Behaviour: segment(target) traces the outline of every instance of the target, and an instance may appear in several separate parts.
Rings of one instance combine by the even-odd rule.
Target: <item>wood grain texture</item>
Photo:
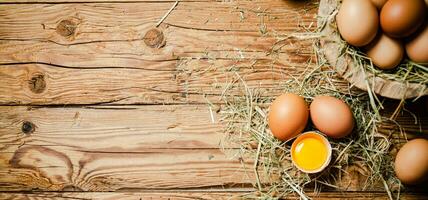
[[[4,83],[0,87],[0,104],[87,104],[113,102],[118,104],[207,102],[202,95],[218,95],[222,93],[221,87],[236,78],[235,71],[239,72],[247,80],[249,85],[271,88],[277,84],[276,80],[283,79],[292,75],[301,75],[306,69],[300,66],[314,57],[311,53],[311,41],[285,40],[278,43],[278,39],[289,33],[302,31],[300,25],[307,26],[314,22],[315,10],[310,3],[301,3],[287,4],[283,1],[275,0],[271,2],[212,2],[207,8],[206,3],[181,3],[167,19],[161,28],[166,39],[166,45],[160,49],[147,47],[144,41],[145,33],[151,29],[158,18],[162,16],[170,6],[163,3],[125,4],[42,4],[30,5],[24,4],[8,5],[0,5],[0,49],[1,77]],[[33,79],[45,81],[45,88],[34,91],[28,86],[28,82],[34,85]],[[57,30],[64,21],[73,28],[64,33]],[[259,31],[262,25],[276,34],[263,36]],[[275,43],[276,54],[270,53]],[[308,7],[308,12],[301,10]],[[211,101],[218,102],[218,98]]]
[[[207,105],[179,105],[157,106],[141,105],[143,106],[125,106],[47,107],[0,106],[0,158],[0,191],[21,191],[25,190],[58,191],[70,188],[87,191],[111,191],[132,189],[154,189],[237,188],[251,185],[255,179],[251,171],[252,158],[230,158],[237,146],[227,145],[227,155],[219,149],[223,139],[222,125],[218,121],[217,108],[213,108],[212,116]],[[400,139],[398,132],[391,132],[394,140]],[[406,116],[400,120],[411,122],[411,116]],[[415,134],[420,130],[409,129]],[[383,189],[375,187],[374,191]],[[362,185],[354,185],[356,189]],[[422,130],[428,130],[425,126]]]
[[[7,200],[44,200],[48,199],[57,200],[63,200],[74,199],[87,200],[91,199],[96,200],[114,200],[119,199],[127,200],[146,199],[150,200],[154,199],[167,200],[232,200],[249,199],[244,196],[252,193],[249,191],[241,191],[219,192],[217,191],[203,192],[176,191],[178,192],[143,192],[112,192],[108,193],[98,192],[82,192],[42,193],[0,193],[0,198]],[[309,193],[309,196],[314,199],[323,200],[337,200],[348,199],[351,197],[356,200],[364,200],[368,199],[375,200],[387,200],[388,198],[387,193],[375,192],[349,192],[345,193],[341,192],[324,192],[317,194],[313,193]],[[400,194],[401,199],[412,200],[418,200],[423,198],[422,194]],[[282,199],[296,200],[300,199],[296,196],[292,196]]]
[[[109,53],[115,54],[115,60],[123,59],[148,60],[170,59],[179,56],[192,56],[209,53],[220,55],[235,51],[263,53],[269,50],[276,41],[275,36],[260,33],[261,26],[266,27],[267,31],[273,31],[278,38],[289,33],[298,32],[314,23],[316,12],[315,7],[308,3],[287,4],[283,1],[273,0],[268,2],[264,1],[254,2],[213,2],[208,5],[202,2],[180,3],[168,17],[161,27],[166,39],[166,46],[160,49],[153,49],[144,45],[143,40],[146,32],[152,29],[157,21],[167,12],[171,5],[162,3],[126,4],[73,4],[1,5],[0,14],[5,17],[0,18],[1,29],[0,34],[1,41],[6,43],[3,48],[1,60],[10,61],[33,61],[48,62],[67,65],[71,62],[77,62],[82,64],[91,65],[91,63],[80,63],[95,55],[90,61],[98,57],[113,58]],[[69,20],[73,29],[71,35],[64,36],[58,30],[58,25],[65,20]],[[301,53],[311,49],[306,44],[306,49],[288,47],[282,49]],[[303,12],[302,9],[311,9]],[[12,46],[12,49],[5,47]]]
[[[81,151],[104,152],[118,152],[133,153],[144,152],[148,149],[218,149],[224,136],[221,130],[221,126],[217,121],[219,117],[214,109],[212,116],[207,106],[184,106],[103,106],[80,108],[51,108],[11,107],[0,107],[0,149],[12,146],[28,145],[33,146],[51,146],[61,148],[70,148]],[[35,129],[26,135],[21,129],[25,121],[31,123]]]
[[[246,173],[239,160],[230,160],[218,149],[148,149],[139,153],[109,152],[101,152],[81,151],[58,146],[38,146],[24,145],[18,149],[11,147],[3,149],[1,157],[0,180],[2,191],[30,191],[34,190],[49,191],[60,191],[70,187],[85,191],[110,191],[134,189],[191,189],[204,188],[208,190],[212,188],[224,188],[250,186],[254,177],[250,174],[246,177]],[[245,163],[250,166],[251,162]]]
[[[231,199],[253,191],[254,176],[251,170],[244,169],[243,165],[251,168],[253,164],[250,158],[232,159],[218,148],[223,137],[222,126],[218,123],[217,106],[213,111],[214,124],[206,101],[221,103],[219,98],[227,84],[238,81],[237,73],[252,87],[266,88],[266,96],[275,96],[283,91],[277,84],[291,77],[299,77],[312,67],[305,64],[314,57],[310,40],[300,41],[294,38],[284,39],[290,34],[314,29],[316,21],[317,1],[294,1],[270,0],[218,2],[214,1],[181,1],[160,27],[166,44],[147,46],[147,34],[175,1],[71,0],[3,0],[0,4],[0,189],[0,199]],[[387,199],[385,192],[326,192],[310,195],[317,199],[367,199]],[[421,114],[421,121],[416,123],[407,112],[400,119],[407,133],[422,135],[427,131],[427,115]],[[397,128],[392,124],[385,124],[382,128],[383,133],[397,135]],[[405,199],[419,199],[426,194],[404,194]],[[338,87],[348,87],[346,81],[334,79]],[[229,145],[227,150],[234,153],[236,146]],[[99,104],[113,104],[116,106],[95,106]],[[270,34],[262,34],[264,28]],[[51,191],[38,193],[30,191]],[[387,108],[388,113],[394,106]]]
[[[221,103],[220,97],[227,85],[238,82],[240,77],[246,82],[249,87],[261,87],[267,90],[264,95],[273,95],[283,93],[283,88],[277,86],[287,78],[294,77],[302,77],[302,73],[310,69],[296,67],[297,64],[286,64],[276,63],[277,66],[271,66],[271,60],[261,60],[254,62],[250,60],[237,61],[229,60],[217,61],[215,66],[208,60],[187,60],[175,71],[151,70],[124,68],[111,69],[107,68],[88,69],[68,68],[37,64],[0,66],[0,77],[4,83],[0,85],[0,104],[7,105],[33,104],[37,105],[56,104],[99,104],[103,103],[116,104],[166,104],[189,103],[207,103],[206,96],[212,103]],[[346,87],[347,83],[339,80],[336,87]],[[241,94],[240,90],[230,90],[229,94]]]
[[[97,40],[125,40],[140,39],[148,29],[152,28],[171,7],[172,3],[151,2],[147,3],[102,3],[86,4],[82,3],[68,4],[1,4],[2,26],[7,30],[2,30],[1,36],[10,39],[38,39],[51,40],[57,42],[71,43]],[[308,26],[316,20],[316,12],[315,1],[301,2],[286,2],[277,0],[257,1],[212,2],[208,4],[204,2],[181,2],[164,21],[166,28],[176,28],[167,31],[170,37],[174,34],[182,35],[187,30],[189,34],[196,32],[208,35],[227,31],[232,36],[237,33],[253,32],[260,33],[260,25],[265,25],[268,31],[276,31],[281,34],[303,30],[301,26]],[[57,33],[56,27],[63,19],[73,19],[77,27],[73,37],[66,38]],[[170,42],[184,43],[179,40],[174,42],[171,37]],[[175,30],[181,30],[176,33],[172,33]],[[219,45],[219,43],[213,43],[210,45]],[[202,42],[206,38],[200,38]],[[225,41],[219,40],[220,44]]]
[[[73,187],[86,191],[112,191],[129,188],[146,189],[212,188],[221,187],[237,187],[251,184],[253,176],[245,172],[243,165],[251,166],[251,160],[245,160],[231,159],[218,148],[223,135],[217,123],[212,123],[207,107],[187,106],[153,106],[131,107],[120,106],[118,107],[57,108],[0,107],[0,145],[0,190],[5,191],[40,190],[57,191],[69,187]],[[25,134],[22,127],[24,122],[30,122],[34,128]]]

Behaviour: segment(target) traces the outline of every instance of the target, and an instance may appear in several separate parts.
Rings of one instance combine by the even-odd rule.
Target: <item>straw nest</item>
[[[225,125],[226,138],[225,143],[231,143],[240,147],[238,152],[233,151],[233,156],[241,158],[250,158],[255,161],[254,166],[244,166],[256,176],[254,186],[258,189],[258,193],[245,196],[250,198],[269,199],[297,194],[303,199],[308,199],[306,192],[311,189],[317,192],[323,189],[332,189],[347,190],[353,180],[349,180],[357,177],[349,177],[350,170],[357,169],[359,177],[365,177],[357,184],[365,186],[361,190],[376,188],[380,182],[391,197],[393,190],[397,190],[399,185],[392,168],[392,158],[389,153],[392,145],[388,137],[378,132],[378,126],[382,121],[387,120],[379,115],[380,105],[366,93],[360,90],[337,88],[332,77],[338,76],[333,70],[324,68],[322,63],[318,63],[317,67],[302,77],[296,77],[277,86],[283,88],[283,92],[291,92],[303,96],[309,103],[316,95],[330,95],[344,100],[352,109],[357,125],[352,134],[345,139],[330,139],[333,151],[332,161],[329,167],[320,174],[312,175],[299,172],[292,164],[290,157],[290,144],[279,141],[273,137],[267,125],[267,115],[269,106],[275,97],[269,97],[269,91],[257,88],[249,88],[243,79],[237,73],[238,81],[226,90],[237,89],[241,90],[242,94],[229,95],[225,92],[222,98],[225,104],[221,111],[221,120]],[[315,130],[311,124],[305,130]]]
[[[393,171],[393,160],[390,151],[393,146],[391,135],[380,134],[379,127],[386,122],[397,125],[397,130],[401,130],[398,124],[392,118],[386,118],[380,114],[383,107],[382,102],[375,94],[380,92],[373,84],[379,78],[393,81],[398,80],[403,81],[408,89],[400,90],[400,99],[410,97],[407,92],[412,84],[427,86],[427,72],[425,67],[410,62],[404,63],[410,67],[401,67],[396,71],[385,73],[377,70],[366,57],[342,41],[334,45],[341,45],[340,53],[326,56],[326,44],[324,28],[330,27],[335,14],[333,10],[329,10],[327,15],[319,16],[319,28],[314,31],[312,27],[303,27],[304,32],[282,35],[277,37],[278,43],[290,40],[308,40],[313,42],[313,51],[315,58],[308,61],[304,67],[306,71],[297,76],[287,74],[288,78],[280,81],[275,88],[263,88],[248,85],[238,69],[231,69],[235,76],[232,81],[224,86],[221,98],[223,103],[220,110],[221,122],[224,126],[225,138],[221,144],[226,147],[239,147],[238,152],[236,149],[224,148],[225,152],[233,158],[239,158],[247,172],[249,177],[254,177],[254,187],[258,190],[244,196],[245,198],[260,199],[277,199],[284,197],[297,195],[302,199],[309,199],[308,193],[317,192],[324,190],[366,190],[384,188],[391,200],[398,196],[402,186]],[[330,95],[343,100],[351,107],[357,125],[350,136],[342,139],[329,139],[333,152],[331,164],[322,172],[314,175],[302,173],[291,163],[290,148],[291,144],[279,141],[273,137],[267,124],[267,117],[270,104],[275,98],[272,93],[279,90],[284,93],[289,92],[301,95],[309,104],[317,95]],[[342,77],[349,79],[348,74],[337,70],[334,65],[330,65],[332,55],[336,56],[335,60],[343,62],[342,56],[347,58],[365,77],[363,86],[351,82],[346,86],[338,85]],[[273,55],[281,50],[275,44],[270,52],[265,52],[273,59],[279,55]],[[275,32],[271,33],[266,31],[266,27],[262,24],[264,28],[259,31],[263,35],[277,36]],[[310,123],[304,131],[316,130]],[[328,0],[322,0],[320,4],[325,3],[339,2]],[[253,165],[248,166],[248,160],[253,161]],[[399,106],[393,115],[399,111]]]

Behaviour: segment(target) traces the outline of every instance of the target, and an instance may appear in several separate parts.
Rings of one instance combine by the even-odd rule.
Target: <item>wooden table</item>
[[[174,199],[226,199],[254,191],[254,177],[247,176],[239,160],[231,159],[220,150],[219,144],[224,136],[217,112],[212,118],[206,102],[221,105],[220,93],[237,71],[251,87],[271,88],[273,96],[279,94],[276,81],[304,72],[307,60],[314,59],[311,40],[288,39],[273,54],[269,53],[279,40],[291,33],[316,29],[317,1],[289,1],[281,0],[231,1],[185,0],[179,2],[169,15],[165,15],[176,2],[165,0],[2,0],[0,6],[0,199]],[[349,192],[331,191],[314,194],[317,199],[383,199],[388,197],[382,189],[364,192],[357,188]],[[403,113],[399,120],[408,133],[427,132],[427,114],[423,110],[417,125],[410,114]],[[406,193],[401,196],[410,199],[423,199],[427,194]],[[337,80],[338,87],[348,87],[345,81]],[[163,16],[167,16],[158,28],[154,28]],[[386,125],[384,132],[396,130]]]

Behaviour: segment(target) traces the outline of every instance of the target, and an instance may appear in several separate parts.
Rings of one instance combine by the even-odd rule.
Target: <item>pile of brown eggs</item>
[[[381,69],[393,69],[399,65],[407,53],[408,58],[414,62],[419,63],[428,63],[428,19],[427,21],[428,0],[343,0],[342,4],[336,17],[337,25],[340,34],[345,41],[350,44],[357,47],[362,47],[362,49],[377,67]]]
[[[291,147],[291,159],[296,167],[300,170],[307,173],[318,173],[327,167],[331,159],[331,146],[328,140],[324,135],[333,138],[342,138],[352,133],[355,123],[351,109],[346,103],[339,99],[329,96],[319,96],[315,97],[309,107],[303,97],[292,93],[287,93],[276,98],[272,103],[269,110],[268,120],[268,124],[273,136],[282,141],[288,141],[295,138]],[[303,132],[310,118],[316,130]]]
[[[272,103],[269,109],[268,120],[268,124],[273,136],[282,141],[287,141],[295,139],[291,148],[291,159],[296,167],[302,171],[308,173],[317,173],[323,170],[329,164],[331,157],[331,153],[319,154],[323,151],[331,151],[331,147],[324,135],[331,138],[343,138],[351,134],[355,125],[355,121],[350,107],[343,101],[337,98],[329,96],[319,96],[315,97],[309,106],[303,97],[292,93],[287,93],[276,98]],[[395,160],[395,171],[398,178],[405,184],[418,184],[428,179],[428,140],[420,138],[412,140],[404,145],[399,151]],[[300,146],[306,145],[310,148],[307,153],[300,158],[301,163],[306,164],[312,164],[318,160],[320,164],[314,168],[309,170],[303,166],[296,162],[295,150],[294,146],[297,146],[300,141],[299,138],[307,136],[308,132],[302,133],[310,119],[316,131],[310,131],[315,138],[320,138],[325,141],[327,149],[325,149],[321,146],[310,146],[311,144],[306,144],[302,143]],[[317,135],[313,133],[322,133]]]
[[[337,26],[340,34],[345,41],[351,45],[361,48],[378,68],[386,70],[393,69],[398,66],[406,55],[412,62],[426,64],[428,63],[428,0],[343,0],[342,4],[336,18]],[[397,154],[394,167],[397,176],[403,183],[410,184],[420,183],[428,178],[428,140],[424,139],[414,139],[403,146]]]

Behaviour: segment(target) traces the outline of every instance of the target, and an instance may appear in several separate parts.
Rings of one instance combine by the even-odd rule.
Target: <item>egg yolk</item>
[[[328,149],[325,143],[319,138],[315,136],[308,135],[308,137],[304,137],[299,142],[298,140],[292,155],[294,161],[296,165],[305,170],[312,171],[321,168],[327,160],[328,156]]]

